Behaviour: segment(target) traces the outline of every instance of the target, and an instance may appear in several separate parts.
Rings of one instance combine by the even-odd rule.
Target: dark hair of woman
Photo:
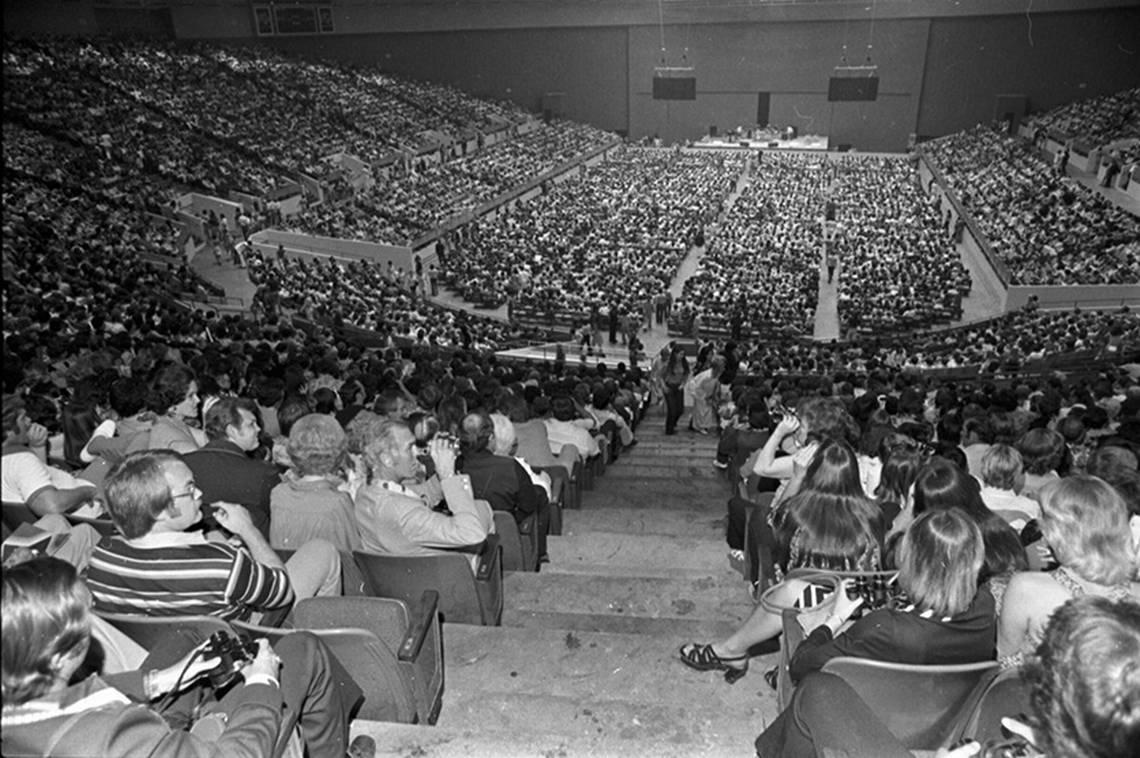
[[[824,568],[836,570],[875,570],[880,566],[881,542],[884,529],[881,513],[876,504],[865,496],[860,482],[858,463],[854,450],[846,443],[835,439],[822,442],[807,470],[802,488],[783,506],[776,528],[775,560],[785,571],[801,567]]]
[[[293,424],[301,418],[313,412],[312,406],[307,398],[301,395],[293,395],[285,397],[278,411],[278,424],[283,436],[288,437]]]
[[[875,491],[875,496],[883,513],[884,520],[888,523],[892,522],[905,505],[923,463],[923,458],[916,449],[900,448],[888,454],[881,469],[879,483]]]
[[[682,370],[686,372],[690,369],[684,349],[679,345],[675,345],[670,353],[666,371],[672,373],[679,363]]]
[[[338,397],[337,392],[327,387],[322,387],[315,390],[311,393],[311,401],[313,406],[314,412],[329,415],[335,414],[336,410],[336,404]]]
[[[87,588],[79,579],[73,566],[56,558],[38,558],[3,570],[3,659],[2,700],[5,707],[20,704],[44,694],[52,684],[61,657],[83,653],[89,641],[91,599]]]
[[[191,370],[182,364],[170,363],[158,369],[152,378],[150,384],[150,397],[148,402],[150,410],[163,415],[170,409],[184,400],[191,385],[195,380],[195,375]]]
[[[982,530],[985,547],[985,560],[980,581],[1011,572],[1025,570],[1028,565],[1025,551],[1016,532],[999,516],[989,510],[981,498],[979,482],[962,469],[944,458],[934,457],[929,460],[916,479],[913,512],[916,517],[928,511],[959,508],[974,520]]]
[[[436,415],[440,425],[440,430],[458,437],[460,423],[467,412],[467,403],[462,396],[453,394],[442,399],[439,403]]]

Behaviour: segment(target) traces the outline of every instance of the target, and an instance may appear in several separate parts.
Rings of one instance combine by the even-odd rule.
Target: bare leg
[[[774,637],[782,631],[782,619],[779,614],[768,611],[761,605],[757,605],[753,612],[740,628],[727,638],[712,645],[714,652],[722,658],[731,658],[745,655],[749,648]],[[778,584],[770,596],[771,603],[782,607],[791,607],[806,585],[803,581],[792,580]]]

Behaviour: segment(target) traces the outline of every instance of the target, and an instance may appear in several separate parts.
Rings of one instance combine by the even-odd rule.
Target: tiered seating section
[[[1013,284],[1038,285],[1121,284],[1140,282],[1140,221],[1095,192],[1075,182],[1064,180],[1039,154],[1032,143],[1002,134],[987,126],[979,127],[924,143],[923,150],[939,166],[950,185],[982,229],[995,253],[1009,270]]]
[[[251,264],[250,278],[257,284],[256,305],[264,312],[275,315],[280,308],[316,322],[351,327],[375,336],[382,344],[412,344],[425,347],[458,347],[493,350],[506,348],[525,336],[501,322],[469,316],[466,312],[425,306],[411,294],[406,278],[361,261],[350,262],[295,259],[273,260],[255,254]]]
[[[1140,139],[1140,87],[1108,95],[1063,105],[1041,114],[1034,115],[1031,120],[1035,126],[1045,129],[1048,133],[1079,140],[1090,147],[1103,147],[1119,141]]]
[[[667,288],[697,233],[716,216],[743,169],[743,156],[623,147],[610,155],[605,162],[587,167],[580,176],[547,188],[545,194],[493,216],[485,217],[460,231],[449,265],[461,293],[469,300],[495,305],[504,301],[513,277],[519,310],[557,314],[564,320],[585,319],[590,308],[603,303],[625,313],[640,313],[642,302]]]
[[[513,140],[497,143],[471,155],[441,163],[427,163],[405,175],[358,192],[351,203],[311,208],[288,220],[286,229],[337,237],[397,243],[414,240],[455,218],[472,212],[513,189],[569,163],[575,158],[614,141],[613,136],[589,126],[559,122],[541,125]]]
[[[961,316],[961,298],[970,292],[970,279],[947,235],[935,205],[918,186],[913,165],[904,159],[860,156],[841,159],[810,153],[766,153],[743,192],[728,212],[696,276],[687,281],[675,328],[681,332],[694,312],[700,312],[703,332],[728,334],[734,308],[740,310],[746,334],[788,330],[810,334],[817,298],[817,282],[824,245],[842,262],[839,297],[841,322],[870,331],[916,329],[950,321]],[[826,199],[836,202],[836,223],[824,225]]]

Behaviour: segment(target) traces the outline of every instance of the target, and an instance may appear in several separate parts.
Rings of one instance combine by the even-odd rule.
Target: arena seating
[[[922,144],[922,149],[941,169],[953,189],[981,227],[994,251],[1008,267],[1016,284],[1120,284],[1140,282],[1140,221],[1088,188],[1060,176],[1037,154],[1034,144],[1001,134],[988,126],[981,126]]]
[[[644,300],[665,290],[676,274],[678,264],[706,223],[713,221],[744,166],[742,155],[706,154],[625,147],[584,170],[582,175],[548,188],[543,195],[470,225],[455,236],[455,253],[449,256],[449,268],[461,293],[470,300],[502,302],[513,288],[518,306],[541,311],[566,311],[585,314],[601,301],[623,313],[640,313]]]

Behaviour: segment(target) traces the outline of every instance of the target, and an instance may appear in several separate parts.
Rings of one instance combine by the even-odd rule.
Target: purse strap
[[[879,576],[887,579],[896,575],[898,571],[859,572],[804,568],[797,568],[788,572],[780,583],[768,588],[761,596],[759,602],[766,611],[779,615],[788,610],[794,611],[798,613],[807,610],[816,611],[823,607],[823,603],[809,608],[798,608],[794,605],[786,606],[774,600],[775,591],[784,583],[790,580],[799,580],[811,585],[822,585],[830,589],[831,595],[824,603],[835,601],[835,593],[840,587],[843,580],[851,578],[871,578]]]
[[[809,569],[801,569],[791,570],[780,583],[766,589],[760,598],[759,603],[767,611],[776,615],[782,615],[784,611],[792,610],[798,613],[805,609],[798,608],[793,604],[787,606],[774,600],[775,593],[787,582],[791,580],[799,580],[811,585],[823,585],[830,588],[831,596],[823,602],[835,602],[835,592],[839,587],[842,580],[838,573],[821,570]],[[812,610],[820,609],[821,605],[813,606]]]

